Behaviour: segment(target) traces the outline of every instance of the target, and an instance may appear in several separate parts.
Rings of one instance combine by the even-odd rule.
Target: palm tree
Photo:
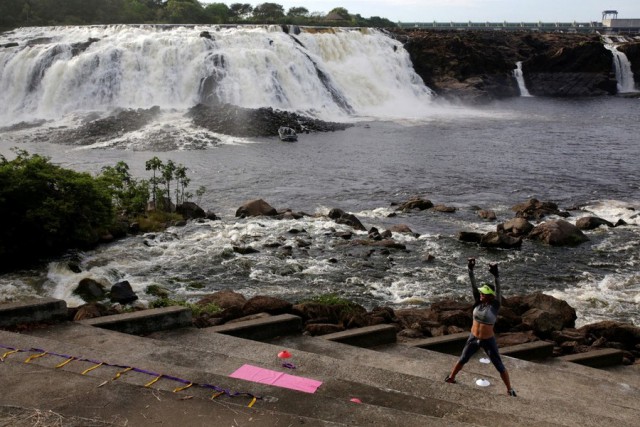
[[[158,179],[156,176],[156,171],[162,168],[163,164],[161,160],[156,156],[149,160],[145,164],[147,170],[153,170],[153,177],[151,181],[152,185],[152,197],[154,208],[156,208],[156,198]]]

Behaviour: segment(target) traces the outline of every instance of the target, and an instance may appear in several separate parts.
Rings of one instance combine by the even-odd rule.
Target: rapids
[[[83,271],[72,273],[67,258],[53,260],[39,268],[0,276],[1,299],[14,300],[40,294],[66,299],[71,306],[83,303],[71,292],[81,278],[90,277],[107,281],[128,280],[145,303],[152,299],[144,291],[149,284],[161,284],[179,298],[195,299],[227,287],[249,296],[265,293],[294,301],[332,291],[369,307],[425,305],[438,298],[470,298],[465,258],[477,256],[479,280],[488,279],[484,268],[490,262],[500,262],[505,296],[540,290],[568,301],[578,311],[579,325],[607,318],[640,324],[640,186],[637,166],[640,100],[616,97],[578,100],[523,97],[475,107],[456,105],[436,99],[415,73],[401,44],[378,31],[342,30],[285,34],[277,28],[139,27],[85,27],[20,29],[0,36],[0,44],[17,41],[19,47],[0,49],[0,154],[10,157],[12,146],[48,156],[62,166],[95,173],[123,159],[136,177],[149,178],[143,163],[155,155],[187,166],[192,188],[208,187],[199,205],[216,212],[223,220],[170,228],[164,232],[132,237],[72,256]],[[571,222],[584,215],[596,215],[615,223],[621,218],[629,225],[586,232],[591,241],[574,248],[554,248],[527,241],[516,251],[490,251],[456,241],[457,231],[494,231],[496,223],[485,222],[476,215],[477,207],[495,210],[499,223],[513,217],[510,207],[532,197],[555,202],[572,213]],[[219,99],[246,107],[273,107],[354,125],[343,132],[301,134],[298,143],[284,144],[274,137],[247,139],[209,134],[186,119],[183,111],[200,101],[205,85]],[[157,119],[135,131],[118,133],[94,145],[50,143],[50,135],[124,108],[149,108],[156,105],[162,110]],[[367,226],[382,230],[394,224],[407,224],[418,236],[395,236],[408,250],[386,250],[354,246],[334,234],[349,229],[323,216],[334,206],[353,213]],[[313,215],[300,220],[236,219],[233,212],[245,201],[261,197],[278,209],[290,208]],[[458,209],[453,215],[432,211],[395,214],[393,203],[403,202],[415,194]],[[250,255],[237,255],[233,246],[250,246],[260,252]],[[366,232],[356,232],[353,239],[366,238]],[[163,141],[176,141],[168,152]],[[201,84],[210,76],[216,85]],[[199,37],[206,30],[213,38]]]

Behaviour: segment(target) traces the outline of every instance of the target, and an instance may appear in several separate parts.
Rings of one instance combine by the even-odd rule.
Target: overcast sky
[[[311,12],[327,12],[336,7],[344,7],[352,14],[358,14],[366,18],[377,16],[387,18],[395,22],[470,21],[503,21],[518,22],[522,21],[533,22],[539,21],[550,22],[569,22],[574,21],[585,22],[602,20],[602,10],[618,10],[618,19],[629,18],[640,18],[640,0],[337,0],[276,0],[262,1],[232,0],[217,0],[228,5],[235,3],[249,3],[253,6],[267,2],[283,5],[285,12],[291,7],[305,7]],[[208,3],[217,1],[215,0],[204,0]]]

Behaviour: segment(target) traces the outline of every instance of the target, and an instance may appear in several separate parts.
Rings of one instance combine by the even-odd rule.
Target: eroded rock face
[[[519,60],[523,63],[524,78],[530,93],[539,96],[596,96],[616,93],[616,81],[610,78],[612,55],[603,45],[598,36],[593,34],[569,34],[495,31],[450,31],[415,29],[394,29],[393,32],[410,54],[415,70],[427,85],[441,96],[479,102],[502,98],[519,96],[519,90],[513,72]],[[635,53],[630,46],[631,56]]]

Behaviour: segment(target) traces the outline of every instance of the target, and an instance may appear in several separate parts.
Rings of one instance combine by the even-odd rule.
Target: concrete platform
[[[397,331],[394,326],[385,324],[351,329],[344,331],[320,336],[319,338],[330,341],[344,343],[352,346],[368,348],[386,344],[395,343],[397,340]]]
[[[287,314],[283,314],[241,322],[228,323],[223,325],[207,328],[209,331],[259,341],[265,341],[280,336],[300,333],[302,330],[302,319],[298,316]]]
[[[502,356],[508,356],[524,360],[532,361],[533,360],[541,360],[552,357],[553,355],[554,344],[546,341],[536,341],[532,342],[501,348],[499,350]]]
[[[185,307],[176,306],[161,308],[151,309],[134,312],[82,320],[78,322],[84,325],[97,327],[135,335],[145,335],[154,332],[168,329],[172,329],[191,326],[192,322],[192,315],[191,310]]]
[[[31,301],[11,303],[0,303],[0,327],[10,327],[18,325],[18,324],[64,320],[67,315],[67,306],[65,301],[52,298],[42,298]]]
[[[406,345],[409,346],[454,355],[459,355],[463,349],[469,336],[469,331],[460,333],[428,338],[414,341]]]
[[[592,367],[597,368],[621,365],[623,358],[623,353],[621,350],[609,348],[608,348],[570,355],[562,356],[557,358],[566,362],[570,362]]]

